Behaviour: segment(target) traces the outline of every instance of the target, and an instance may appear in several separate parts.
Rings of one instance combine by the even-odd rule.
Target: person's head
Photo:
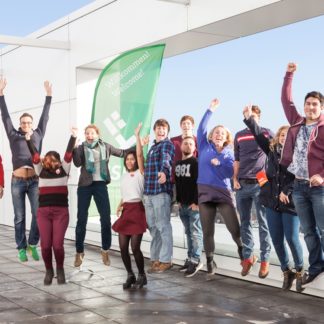
[[[162,141],[169,136],[168,135],[168,134],[170,130],[170,126],[167,120],[163,119],[158,119],[154,124],[153,129],[155,134],[155,138],[156,142],[158,142]]]
[[[271,141],[270,144],[270,148],[273,149],[274,149],[274,145],[275,147],[278,143],[279,144],[283,146],[285,142],[287,134],[289,127],[288,125],[284,125],[279,128],[274,137]]]
[[[194,120],[192,116],[188,115],[184,115],[181,119],[180,121],[180,125],[183,135],[188,136],[186,135],[190,136],[194,127]]]
[[[128,153],[127,154],[124,158],[124,164],[125,168],[127,171],[128,172],[136,171],[138,168],[138,164],[136,154],[136,152],[132,151]]]
[[[324,108],[324,99],[323,95],[319,92],[315,91],[313,91],[306,94],[304,102],[304,109],[306,120],[306,121],[311,122],[316,122],[319,118]]]
[[[20,120],[20,127],[23,132],[28,133],[32,130],[33,122],[33,118],[30,114],[26,113],[23,113],[20,117],[19,122]]]
[[[252,114],[251,116],[258,124],[260,119],[261,114],[261,110],[260,110],[259,106],[255,105],[252,105],[251,110],[252,110]]]
[[[231,134],[229,130],[225,127],[222,125],[217,125],[219,126],[215,126],[210,132],[208,136],[208,140],[215,144],[216,147],[219,148],[224,148],[224,147],[233,143],[233,139]]]
[[[58,171],[61,166],[61,160],[60,155],[58,152],[54,151],[50,151],[48,152],[47,152],[42,160],[42,164],[43,168],[54,173],[57,169]]]
[[[95,125],[93,124],[89,124],[85,129],[85,137],[86,141],[90,144],[99,138],[100,134],[99,128]]]
[[[190,157],[194,152],[196,148],[196,146],[194,138],[191,136],[187,136],[183,138],[181,144],[181,151],[183,155],[183,156]]]

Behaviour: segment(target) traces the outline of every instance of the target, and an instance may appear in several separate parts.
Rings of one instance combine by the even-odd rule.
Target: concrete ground
[[[174,324],[197,323],[295,323],[324,323],[324,299],[293,292],[284,292],[280,289],[248,282],[215,274],[213,281],[206,281],[206,272],[200,271],[194,278],[186,278],[178,270],[178,266],[163,274],[148,275],[148,285],[145,289],[125,291],[121,288],[126,276],[119,253],[111,252],[111,266],[107,267],[101,264],[99,247],[86,245],[84,267],[92,270],[96,273],[91,277],[86,273],[75,274],[69,283],[59,286],[54,279],[52,286],[43,286],[44,266],[43,261],[33,261],[30,256],[28,262],[19,263],[15,247],[13,227],[0,226],[0,323],[137,323],[170,323]],[[65,245],[66,251],[65,268],[67,276],[73,274],[74,242],[66,240]]]

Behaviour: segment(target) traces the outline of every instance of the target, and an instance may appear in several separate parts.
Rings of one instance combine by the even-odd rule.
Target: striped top
[[[56,206],[61,206],[68,207],[68,188],[67,186],[69,173],[70,171],[72,159],[72,152],[76,141],[76,137],[71,136],[63,159],[62,164],[59,168],[54,171],[44,169],[41,160],[40,156],[35,147],[31,141],[27,141],[28,147],[32,155],[32,159],[34,167],[36,173],[39,177],[39,207]]]

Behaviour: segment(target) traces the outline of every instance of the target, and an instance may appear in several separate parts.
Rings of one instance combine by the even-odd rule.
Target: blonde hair
[[[231,132],[230,133],[229,129],[222,125],[217,125],[209,132],[208,137],[208,141],[211,141],[213,132],[218,128],[223,128],[225,130],[226,134],[226,139],[223,145],[223,148],[229,145],[232,145],[233,143],[233,138]]]
[[[86,127],[84,131],[85,133],[88,129],[92,128],[90,129],[94,129],[97,134],[100,135],[100,131],[98,127],[96,125],[92,124],[91,124],[87,126]]]
[[[283,130],[288,130],[289,128],[289,126],[288,125],[284,125],[280,127],[276,133],[274,137],[270,142],[269,146],[270,150],[274,151],[275,146],[278,144],[279,144],[279,139],[280,135]]]

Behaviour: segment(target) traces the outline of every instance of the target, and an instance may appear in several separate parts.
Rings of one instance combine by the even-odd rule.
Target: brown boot
[[[65,276],[64,268],[60,268],[59,270],[57,267],[57,282],[59,285],[64,284],[66,283]]]
[[[83,252],[81,253],[76,253],[75,257],[74,266],[75,267],[80,267],[82,264],[84,258],[84,254]]]
[[[54,272],[52,267],[51,269],[46,269],[46,272],[44,280],[44,285],[50,285],[52,284],[52,280],[54,276]]]
[[[107,266],[111,265],[110,264],[110,260],[108,252],[108,249],[107,251],[103,250],[101,250],[102,260],[103,263]]]
[[[146,271],[149,273],[154,273],[159,269],[160,263],[159,261],[151,261],[151,267]]]
[[[260,268],[258,276],[263,279],[267,277],[269,273],[269,262],[267,261],[262,261],[260,265]]]

